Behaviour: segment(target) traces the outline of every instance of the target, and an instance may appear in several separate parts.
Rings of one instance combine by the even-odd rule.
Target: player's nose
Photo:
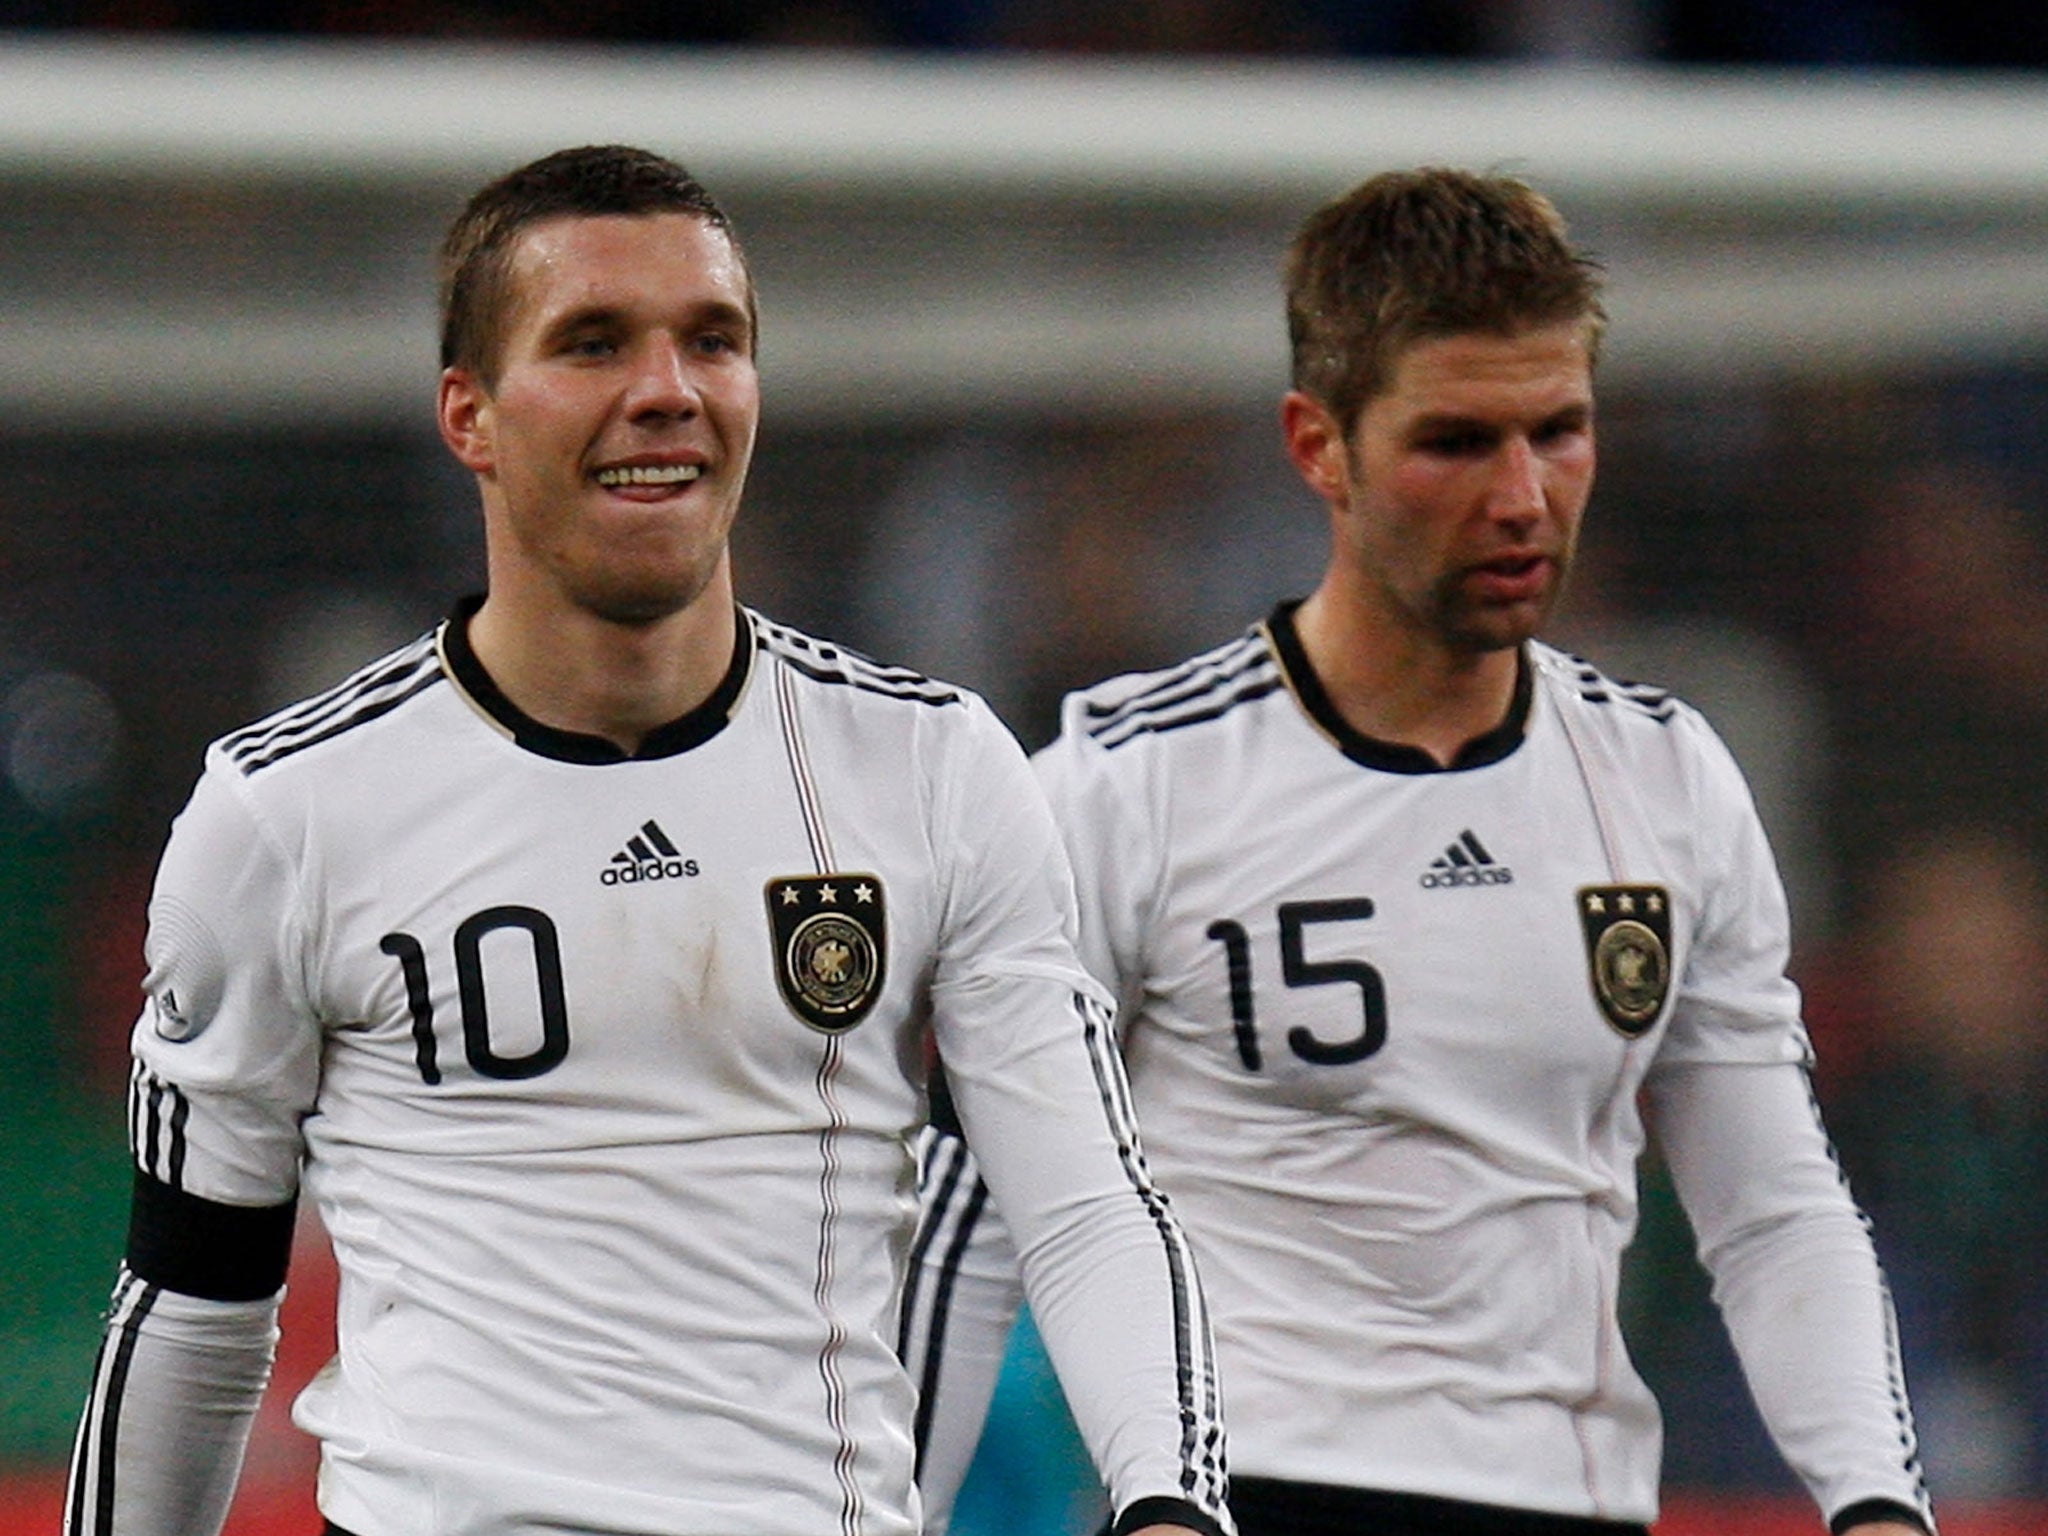
[[[1516,435],[1508,438],[1501,449],[1489,495],[1489,511],[1497,520],[1514,523],[1529,523],[1541,518],[1547,505],[1544,469],[1541,457],[1526,437]]]
[[[629,414],[635,417],[652,415],[685,416],[696,414],[702,402],[687,353],[677,338],[658,332],[647,337],[635,351],[626,399]]]

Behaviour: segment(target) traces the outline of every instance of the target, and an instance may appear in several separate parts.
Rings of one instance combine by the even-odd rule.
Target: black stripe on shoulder
[[[822,641],[755,615],[754,620],[758,649],[803,675],[820,683],[850,686],[865,692],[941,707],[964,702],[961,691],[911,669],[877,662],[861,653],[831,642]]]
[[[223,739],[223,751],[248,775],[308,748],[332,739],[395,708],[445,678],[431,635],[363,670],[335,688]]]
[[[224,737],[221,746],[236,758],[261,751],[267,743],[290,739],[318,727],[338,714],[345,713],[359,700],[394,686],[401,686],[416,673],[422,661],[435,655],[431,634],[361,668],[331,688],[287,706]]]
[[[1586,702],[1598,705],[1628,705],[1660,724],[1667,724],[1676,715],[1676,699],[1669,691],[1649,684],[1611,678],[1585,659],[1573,655],[1568,659],[1577,694]]]
[[[1237,707],[1285,690],[1285,681],[1275,675],[1256,680],[1198,709],[1190,709],[1174,714],[1124,722],[1120,730],[1092,732],[1106,750],[1112,750],[1143,734],[1162,734],[1219,719]]]
[[[318,746],[394,711],[414,697],[446,681],[445,674],[436,666],[418,676],[400,691],[386,694],[364,702],[348,713],[333,720],[322,729],[298,740],[278,745],[259,755],[253,755],[240,762],[245,774],[252,775],[309,748]]]
[[[1219,647],[1151,675],[1140,690],[1111,702],[1087,700],[1084,711],[1092,721],[1107,723],[1133,711],[1177,703],[1212,686],[1240,675],[1271,655],[1262,633],[1253,629]]]
[[[125,1263],[137,1277],[176,1293],[219,1301],[255,1301],[274,1295],[284,1283],[291,1249],[297,1201],[266,1207],[234,1206],[189,1194],[139,1169],[135,1174]]]
[[[1263,637],[1255,633],[1163,673],[1139,692],[1114,703],[1086,703],[1087,734],[1106,749],[1113,749],[1140,735],[1162,733],[1220,718],[1238,705],[1262,698],[1285,688],[1285,677]]]

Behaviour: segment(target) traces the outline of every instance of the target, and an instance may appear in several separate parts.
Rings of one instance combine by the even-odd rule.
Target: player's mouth
[[[696,481],[704,473],[702,464],[661,464],[620,465],[601,468],[594,473],[596,483],[608,489],[635,488],[670,488]]]
[[[1499,558],[1471,567],[1471,576],[1480,593],[1486,600],[1501,603],[1514,603],[1538,599],[1546,593],[1552,580],[1554,563],[1548,556],[1533,553]]]

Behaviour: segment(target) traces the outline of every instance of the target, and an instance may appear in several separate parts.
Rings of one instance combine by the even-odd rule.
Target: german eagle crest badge
[[[1639,1037],[1653,1025],[1664,1006],[1671,985],[1670,900],[1665,887],[1652,885],[1619,885],[1582,888],[1576,896],[1587,948],[1592,988],[1600,1009],[1612,1026],[1629,1039]]]
[[[881,993],[886,968],[886,924],[882,882],[872,874],[836,874],[775,877],[766,884],[765,893],[777,959],[777,980],[786,1002],[809,1026],[829,1034],[840,1034],[861,1023]]]

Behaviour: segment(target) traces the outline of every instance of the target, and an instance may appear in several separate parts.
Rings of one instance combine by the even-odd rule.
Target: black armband
[[[1926,1533],[1930,1528],[1924,1515],[1915,1508],[1893,1500],[1880,1498],[1860,1501],[1844,1508],[1829,1521],[1829,1529],[1837,1536],[1860,1522],[1895,1521],[1909,1524]]]
[[[126,1251],[126,1265],[137,1277],[171,1291],[204,1299],[228,1302],[261,1300],[274,1294],[284,1285],[295,1223],[296,1199],[270,1207],[241,1207],[213,1201],[182,1191],[138,1169],[135,1178]]]
[[[1213,1517],[1194,1504],[1180,1499],[1156,1496],[1139,1499],[1122,1511],[1111,1527],[1111,1536],[1121,1536],[1154,1524],[1177,1524],[1202,1533],[1206,1536],[1224,1536],[1222,1525]]]

